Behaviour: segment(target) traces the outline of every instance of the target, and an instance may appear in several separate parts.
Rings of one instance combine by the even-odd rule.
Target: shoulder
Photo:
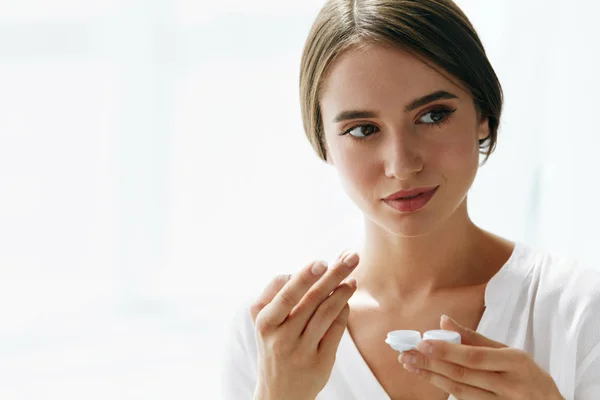
[[[593,268],[577,260],[551,252],[531,249],[534,255],[529,289],[534,300],[536,309],[543,319],[554,320],[554,327],[561,327],[565,338],[576,336],[586,349],[579,349],[586,352],[600,343],[600,319],[596,316],[600,315],[600,271]]]
[[[495,300],[506,300],[507,296],[515,296],[537,307],[552,308],[557,312],[556,307],[560,306],[562,310],[572,311],[572,307],[598,307],[600,299],[600,270],[596,270],[578,261],[558,253],[537,248],[521,243],[517,243],[509,259],[503,267],[489,283],[491,295]]]
[[[592,309],[600,312],[600,271],[593,268],[577,260],[553,252],[530,249],[533,254],[532,284],[538,288],[538,299],[546,299],[555,298],[560,301],[560,306],[570,313],[584,309]]]

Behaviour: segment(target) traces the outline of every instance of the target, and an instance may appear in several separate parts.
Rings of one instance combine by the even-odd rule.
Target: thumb
[[[496,348],[503,348],[508,346],[490,339],[479,333],[461,325],[453,319],[443,314],[440,321],[440,328],[443,330],[448,330],[456,332],[461,335],[461,344],[476,346]]]

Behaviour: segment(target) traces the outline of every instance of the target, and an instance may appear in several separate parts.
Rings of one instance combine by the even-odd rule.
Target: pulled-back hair
[[[488,59],[483,46],[474,28],[462,10],[452,0],[328,0],[317,16],[306,41],[301,61],[300,84],[300,101],[304,130],[313,148],[322,160],[328,160],[319,102],[328,70],[332,64],[344,51],[364,45],[379,44],[395,46],[437,66],[459,80],[461,85],[472,95],[478,116],[488,118],[490,136],[479,141],[480,153],[485,155],[484,163],[495,149],[503,99],[501,85]]]

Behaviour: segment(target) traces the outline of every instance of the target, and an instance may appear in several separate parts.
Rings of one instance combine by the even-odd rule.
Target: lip
[[[439,186],[431,190],[422,193],[418,196],[408,199],[382,199],[386,204],[395,210],[404,213],[408,213],[417,211],[423,208],[433,197],[436,193]]]
[[[392,194],[383,199],[383,200],[387,201],[392,200],[397,200],[403,197],[412,196],[418,194],[431,192],[437,189],[440,186],[434,186],[432,187],[426,187],[416,188],[408,190],[402,190]]]

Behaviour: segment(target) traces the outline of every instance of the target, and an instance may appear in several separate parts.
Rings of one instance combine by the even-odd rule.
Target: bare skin
[[[402,300],[381,296],[365,287],[359,287],[349,301],[350,313],[347,328],[358,350],[376,378],[392,400],[401,400],[418,399],[447,400],[448,394],[426,382],[415,380],[413,375],[404,369],[397,359],[397,353],[390,350],[389,346],[383,341],[389,331],[403,329],[424,332],[435,329],[440,329],[439,316],[448,315],[472,330],[476,330],[485,309],[484,298],[486,283],[447,290],[443,290],[429,296],[425,294],[408,296]],[[491,255],[485,262],[501,267],[510,256],[515,244],[498,238],[490,237],[492,248],[499,250],[497,254]],[[496,269],[490,267],[490,272]]]

